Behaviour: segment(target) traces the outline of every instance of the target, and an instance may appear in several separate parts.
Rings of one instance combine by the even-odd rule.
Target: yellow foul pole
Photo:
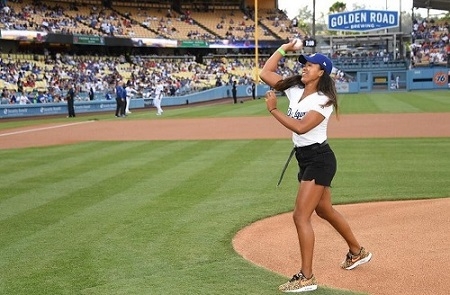
[[[259,47],[258,43],[259,35],[258,15],[258,0],[254,0],[254,7],[255,11],[254,15],[255,21],[254,19],[255,25],[255,58],[254,77],[255,82],[256,86],[258,86],[259,82],[259,55],[258,57]],[[257,89],[258,87],[256,87],[256,97],[257,95]]]

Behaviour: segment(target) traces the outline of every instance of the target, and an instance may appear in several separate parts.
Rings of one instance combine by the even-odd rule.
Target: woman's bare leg
[[[347,243],[350,251],[354,254],[358,254],[361,248],[348,223],[344,217],[336,210],[332,207],[331,198],[331,191],[329,187],[326,187],[323,192],[322,196],[315,210],[319,217],[324,219],[329,222],[344,239]]]
[[[320,185],[316,185],[314,180],[310,181],[301,181],[297,195],[293,216],[294,221],[297,231],[300,248],[301,258],[302,264],[301,269],[306,278],[310,278],[313,274],[312,270],[315,236],[311,221],[311,216],[320,201],[324,191],[324,187]]]

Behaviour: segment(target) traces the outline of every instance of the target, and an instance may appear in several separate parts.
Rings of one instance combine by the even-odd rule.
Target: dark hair
[[[322,93],[329,98],[328,102],[323,105],[328,106],[333,105],[337,116],[338,114],[338,104],[337,93],[334,80],[324,70],[324,74],[320,78],[318,83],[318,87],[317,91]],[[291,87],[295,86],[299,86],[300,88],[304,88],[305,84],[301,80],[302,75],[295,75],[281,80],[276,83],[273,88],[278,91],[283,91]]]

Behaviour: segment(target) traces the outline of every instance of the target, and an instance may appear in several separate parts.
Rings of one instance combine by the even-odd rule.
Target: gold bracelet
[[[286,55],[286,53],[282,47],[280,47],[277,49],[277,53],[278,51],[284,58]]]

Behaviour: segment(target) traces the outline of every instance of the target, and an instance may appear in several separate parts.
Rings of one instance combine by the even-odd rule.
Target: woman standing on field
[[[298,59],[304,66],[301,75],[295,75],[284,79],[276,73],[278,64],[288,51],[296,51],[300,49],[294,40],[281,46],[267,61],[260,74],[262,80],[277,91],[284,91],[289,101],[289,107],[286,115],[277,108],[277,98],[274,91],[268,91],[266,95],[266,106],[271,115],[280,123],[293,132],[292,138],[299,167],[298,179],[299,185],[293,215],[299,241],[301,257],[301,264],[300,271],[287,282],[278,287],[282,292],[300,292],[317,290],[317,282],[313,274],[313,254],[315,237],[311,221],[311,217],[314,211],[322,218],[328,221],[344,239],[348,245],[349,251],[341,265],[343,269],[349,270],[371,260],[372,254],[364,249],[355,237],[349,225],[342,215],[332,207],[330,186],[336,171],[336,159],[333,151],[327,142],[327,128],[329,119],[334,109],[338,110],[337,93],[334,82],[330,75],[333,68],[331,60],[322,54],[302,55]]]

